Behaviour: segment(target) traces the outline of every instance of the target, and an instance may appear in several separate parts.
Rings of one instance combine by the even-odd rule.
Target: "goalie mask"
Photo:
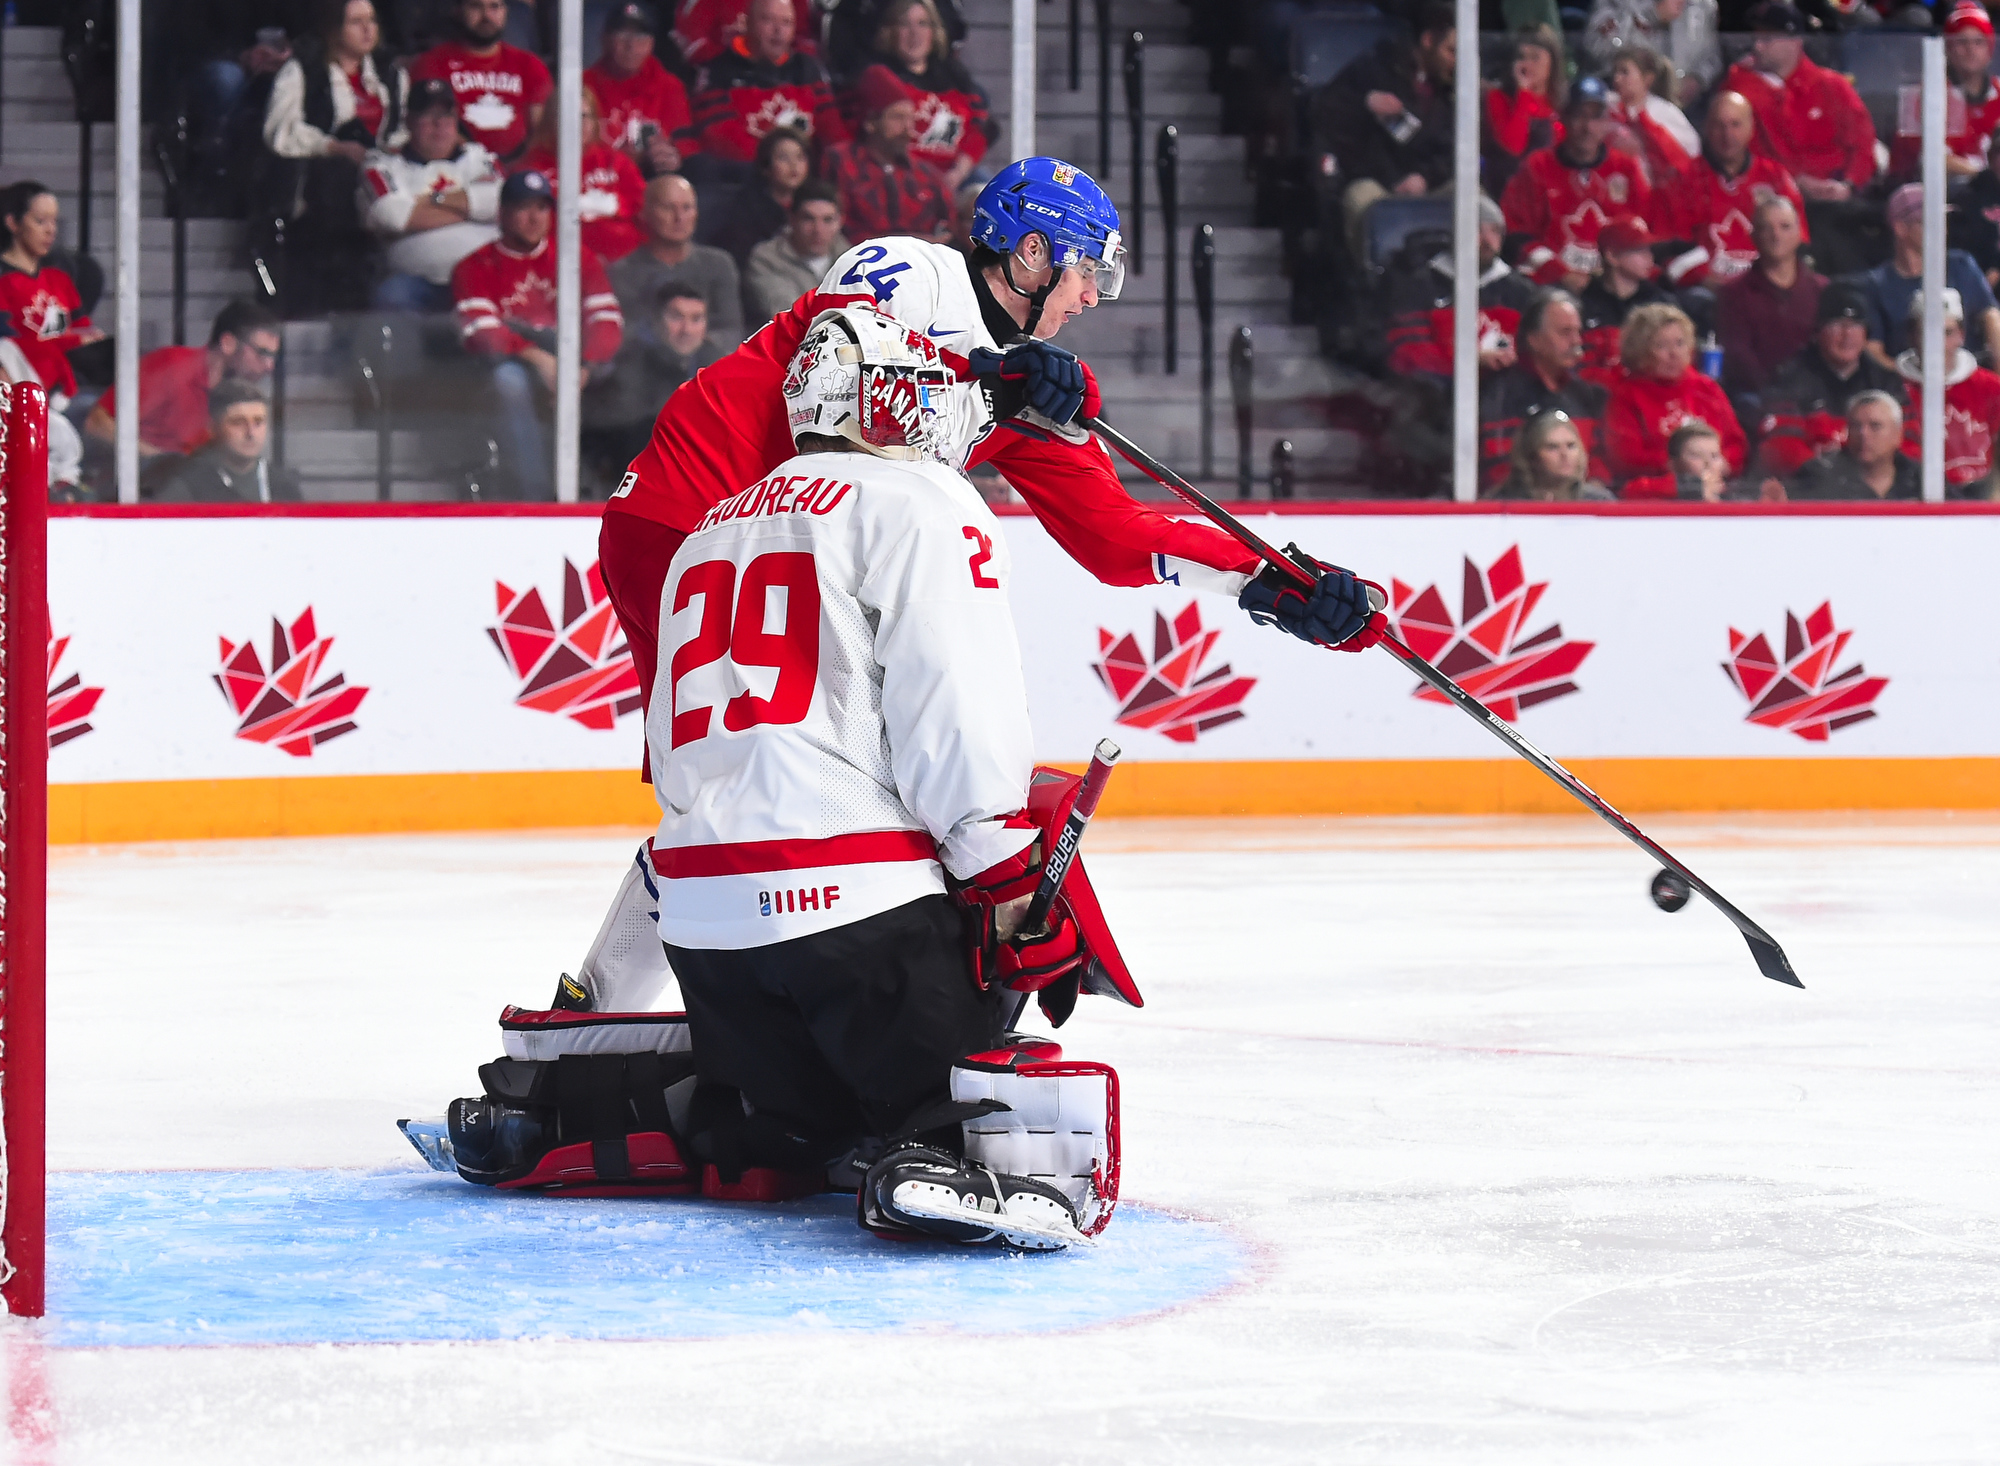
[[[845,437],[873,455],[896,460],[945,459],[959,384],[929,337],[869,308],[831,308],[816,317],[790,364],[783,385],[790,431],[795,441],[804,434]]]

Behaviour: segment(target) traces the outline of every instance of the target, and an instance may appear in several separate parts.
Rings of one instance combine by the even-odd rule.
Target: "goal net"
[[[47,401],[39,384],[0,385],[0,1147],[0,1293],[10,1314],[39,1316],[44,1311],[44,1182],[45,1078],[44,1028],[48,622],[47,599]]]

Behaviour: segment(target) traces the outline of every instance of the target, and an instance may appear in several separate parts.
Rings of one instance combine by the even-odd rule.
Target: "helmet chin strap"
[[[1011,250],[1002,260],[1002,275],[1009,289],[1018,297],[1028,302],[1028,313],[1022,329],[1028,337],[1033,338],[1047,300],[1062,272],[1051,265],[1048,282],[1033,292],[1022,289],[1013,278],[1012,265],[1015,255]]]

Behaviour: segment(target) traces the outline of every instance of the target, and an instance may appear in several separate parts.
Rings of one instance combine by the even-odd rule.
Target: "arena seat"
[[[1364,221],[1366,259],[1362,262],[1370,273],[1378,276],[1385,271],[1409,238],[1419,231],[1441,232],[1446,238],[1451,237],[1453,201],[1449,196],[1402,197],[1393,195],[1379,200],[1368,208]]]
[[[1293,24],[1290,40],[1290,69],[1294,90],[1303,94],[1330,81],[1345,66],[1374,47],[1383,37],[1408,35],[1408,27],[1401,21],[1384,15],[1370,6],[1357,6],[1317,10],[1300,16]]]

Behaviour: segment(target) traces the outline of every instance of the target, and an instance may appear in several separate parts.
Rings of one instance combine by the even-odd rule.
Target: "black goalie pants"
[[[955,1059],[997,1045],[1003,1030],[1005,993],[980,993],[974,986],[960,912],[947,897],[937,894],[829,931],[761,947],[732,950],[667,948],[687,1010],[701,1093],[711,1105],[736,1090],[756,1113],[760,1131],[774,1121],[830,1159],[866,1136],[895,1137],[913,1116],[949,1098],[949,1075]],[[775,1162],[750,1153],[751,1164]]]

